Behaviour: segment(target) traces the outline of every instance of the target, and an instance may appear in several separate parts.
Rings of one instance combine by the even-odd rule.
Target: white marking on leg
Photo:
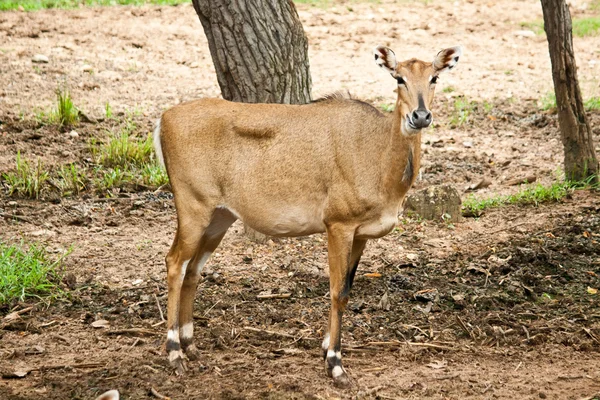
[[[338,365],[333,368],[332,373],[333,378],[337,378],[345,374],[345,372],[343,368],[339,365]]]
[[[327,333],[324,338],[324,339],[322,343],[322,348],[324,351],[328,349],[329,348],[330,340],[330,335],[331,334]]]
[[[201,274],[202,271],[206,263],[210,257],[212,253],[213,252],[205,252],[199,261],[196,266],[196,273],[197,275]]]
[[[342,351],[339,351],[335,353],[335,357],[340,360],[341,360],[342,355],[341,352]]]
[[[184,261],[182,265],[181,272],[181,279],[183,280],[186,274],[187,268],[190,261],[189,258],[188,260]]]
[[[193,324],[194,323],[190,322],[183,325],[180,330],[180,335],[182,339],[191,339],[193,336]]]
[[[179,343],[179,334],[178,330],[173,329],[169,329],[167,335],[167,339],[174,342]]]
[[[327,357],[328,359],[335,358],[337,357],[337,353],[333,350],[328,350],[327,353]]]

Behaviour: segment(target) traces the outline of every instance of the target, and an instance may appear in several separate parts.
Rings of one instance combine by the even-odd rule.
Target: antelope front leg
[[[341,328],[342,316],[349,299],[349,295],[357,265],[365,244],[364,240],[354,240],[355,227],[339,226],[334,225],[327,228],[328,238],[328,252],[330,272],[330,284],[331,306],[329,325],[329,331],[326,335],[323,344],[328,375],[332,377],[336,386],[345,387],[349,385],[349,380],[347,374],[342,365],[341,356]]]

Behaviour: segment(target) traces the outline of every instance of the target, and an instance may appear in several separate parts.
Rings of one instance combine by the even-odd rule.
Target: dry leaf
[[[375,272],[371,273],[365,273],[364,275],[365,277],[374,278],[379,278],[383,275],[382,274]]]
[[[589,294],[593,295],[597,294],[598,290],[599,289],[589,287],[588,286],[587,291]]]

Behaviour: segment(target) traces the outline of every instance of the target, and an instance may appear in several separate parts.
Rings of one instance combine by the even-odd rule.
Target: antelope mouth
[[[405,119],[404,129],[404,133],[408,135],[416,134],[421,131],[422,128],[417,127],[413,122],[411,119],[409,114],[406,114]]]

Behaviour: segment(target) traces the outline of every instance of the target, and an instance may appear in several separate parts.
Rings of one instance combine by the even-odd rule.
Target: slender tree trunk
[[[564,166],[567,179],[578,180],[583,180],[593,175],[598,175],[599,169],[598,160],[595,153],[591,129],[586,117],[577,77],[577,71],[573,48],[571,15],[565,0],[541,0],[544,18],[544,26],[547,36],[549,47],[559,120],[564,151]]]
[[[311,78],[308,57],[308,41],[292,0],[192,0],[206,35],[223,98],[231,101],[255,103],[270,103],[303,104],[311,101]],[[247,236],[256,241],[266,241],[266,236],[244,226]]]

